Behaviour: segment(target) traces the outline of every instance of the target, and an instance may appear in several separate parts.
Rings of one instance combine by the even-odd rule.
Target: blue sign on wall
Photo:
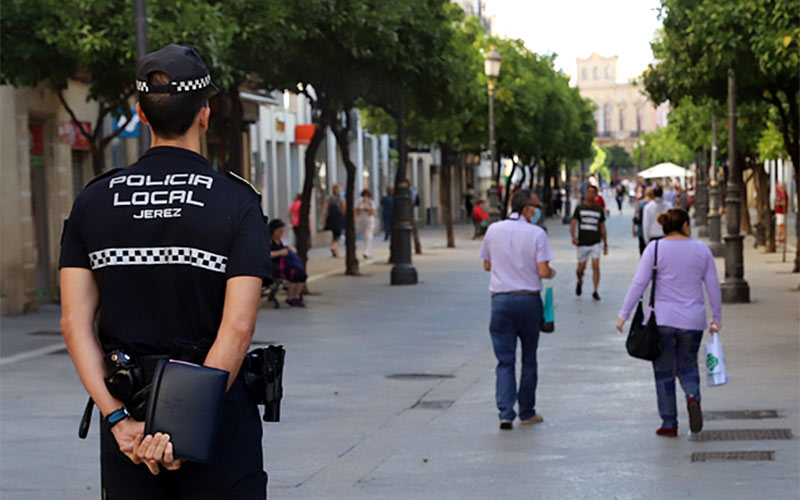
[[[113,119],[113,126],[115,133],[121,126],[125,125],[124,130],[117,136],[121,138],[138,138],[140,130],[140,120],[135,108],[131,108],[132,118],[126,123],[127,119],[124,114],[120,114],[119,118]]]

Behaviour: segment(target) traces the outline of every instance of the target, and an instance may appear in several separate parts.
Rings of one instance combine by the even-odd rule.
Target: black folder
[[[153,435],[157,432],[170,434],[174,457],[202,463],[211,463],[213,459],[214,447],[222,421],[222,413],[229,373],[226,371],[175,360],[160,360],[156,368],[146,416],[145,434]]]

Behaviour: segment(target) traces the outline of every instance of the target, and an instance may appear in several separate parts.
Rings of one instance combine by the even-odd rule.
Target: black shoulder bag
[[[652,361],[656,360],[660,356],[662,348],[660,335],[658,329],[654,307],[658,257],[658,241],[656,241],[649,306],[651,310],[651,314],[647,323],[643,326],[644,313],[641,297],[638,304],[636,312],[632,321],[629,334],[625,345],[630,356],[641,359]]]

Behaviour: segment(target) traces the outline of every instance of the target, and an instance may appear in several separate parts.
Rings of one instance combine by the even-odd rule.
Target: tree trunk
[[[740,190],[740,201],[741,223],[741,234],[746,235],[752,234],[752,229],[750,217],[749,207],[747,199],[747,188],[746,184],[750,179],[750,177],[745,178],[744,170],[742,170],[742,177],[739,184]],[[743,159],[739,159],[742,165],[746,165]]]
[[[507,177],[504,190],[503,197],[502,205],[500,208],[500,215],[501,219],[505,219],[508,214],[507,214],[509,203],[511,196],[511,185],[513,177],[518,167],[517,162],[512,162],[512,170],[511,174]]]
[[[769,205],[769,199],[770,195],[769,188],[769,176],[762,166],[757,164],[752,167],[755,174],[755,183],[757,190],[757,200],[758,222],[765,238],[763,242],[767,253],[773,253],[776,251],[775,238],[775,227],[773,215]]]
[[[346,205],[345,209],[346,267],[345,274],[353,276],[359,275],[359,264],[356,253],[355,234],[354,194],[356,171],[356,167],[351,158],[349,144],[349,133],[351,129],[351,109],[345,109],[345,126],[343,127],[340,119],[336,116],[331,116],[331,124],[346,170],[347,178],[345,192]]]
[[[545,208],[544,213],[548,217],[553,215],[552,199],[551,174],[552,161],[546,159],[543,163],[544,184],[540,201]]]
[[[242,142],[243,122],[243,108],[238,88],[238,85],[233,85],[227,93],[230,100],[230,122],[229,139],[228,143],[229,147],[229,159],[226,165],[226,170],[236,174],[242,176],[243,172]]]
[[[304,155],[304,180],[301,201],[300,213],[297,240],[297,250],[305,268],[308,258],[308,251],[311,245],[310,222],[310,208],[314,182],[316,175],[316,168],[315,159],[320,145],[325,136],[326,130],[328,126],[325,113],[319,112],[320,101],[315,101],[311,104],[315,107],[314,114],[315,117],[314,122],[315,128],[314,133]]]
[[[449,144],[445,143],[440,143],[441,157],[441,171],[440,194],[442,213],[446,231],[447,244],[447,248],[455,248],[455,242],[453,225],[452,204],[452,167],[453,151]]]

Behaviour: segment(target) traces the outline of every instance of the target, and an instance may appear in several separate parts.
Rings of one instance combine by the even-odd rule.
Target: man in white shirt
[[[553,258],[547,235],[544,230],[531,222],[537,210],[529,190],[517,190],[512,199],[512,213],[508,219],[490,225],[484,238],[480,253],[486,271],[491,272],[490,289],[492,296],[492,309],[490,332],[496,357],[498,361],[496,369],[496,397],[501,429],[510,430],[517,415],[514,409],[515,401],[519,403],[519,416],[522,424],[535,424],[544,420],[535,410],[535,394],[537,382],[537,353],[539,334],[543,318],[543,306],[540,294],[542,287],[542,279],[553,278],[557,272],[548,265]],[[517,337],[520,339],[522,350],[522,370],[518,391],[515,374],[516,350]]]
[[[649,202],[644,206],[642,219],[644,240],[648,243],[653,240],[662,238],[664,235],[662,226],[657,221],[659,214],[665,212],[673,206],[670,202],[663,200],[664,193],[663,188],[659,185],[653,186],[653,200]]]

